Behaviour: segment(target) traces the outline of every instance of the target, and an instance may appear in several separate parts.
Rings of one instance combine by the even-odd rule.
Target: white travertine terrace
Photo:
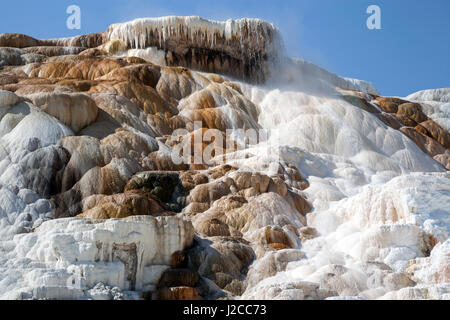
[[[450,103],[450,88],[441,88],[439,89],[423,90],[412,94],[407,97],[407,99],[426,102],[428,101],[432,101],[446,103]]]
[[[193,229],[191,223],[179,217],[154,218],[148,217],[134,217],[124,220],[97,221],[73,218],[52,220],[44,223],[33,233],[18,235],[15,240],[16,245],[5,257],[17,257],[20,261],[12,271],[2,275],[2,288],[0,299],[26,299],[32,297],[36,299],[60,299],[89,298],[86,290],[92,288],[101,281],[124,291],[134,291],[151,290],[156,284],[163,271],[169,267],[172,254],[191,245],[193,238]]]

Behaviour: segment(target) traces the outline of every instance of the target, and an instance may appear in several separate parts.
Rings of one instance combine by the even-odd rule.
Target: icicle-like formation
[[[226,52],[230,56],[241,59],[243,55],[248,58],[254,57],[258,54],[264,53],[270,56],[276,56],[281,46],[279,31],[273,24],[257,19],[250,19],[228,20],[224,22],[206,20],[196,16],[185,17],[169,16],[169,17],[137,19],[133,21],[111,25],[107,31],[107,37],[111,40],[122,40],[131,48],[140,49],[155,45],[162,49],[169,49],[173,50],[175,46],[181,47],[184,45],[190,48],[202,48]]]
[[[258,82],[264,81],[268,72],[268,64],[276,61],[284,56],[282,51],[284,47],[278,30],[273,24],[257,19],[250,19],[228,20],[224,22],[206,20],[196,16],[186,17],[169,16],[158,18],[144,18],[124,23],[111,25],[105,33],[106,39],[123,41],[129,49],[142,49],[153,47],[172,53],[166,57],[167,65],[183,66],[208,72],[221,73],[247,80]]]

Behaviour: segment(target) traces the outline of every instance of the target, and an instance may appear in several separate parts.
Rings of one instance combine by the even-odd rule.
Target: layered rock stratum
[[[208,21],[195,16],[140,19],[110,26],[105,32],[62,39],[39,40],[22,34],[0,34],[0,299],[291,299],[450,299],[450,171],[449,89],[424,90],[406,97],[384,97],[368,82],[340,77],[310,63],[285,56],[281,35],[274,25],[255,19]],[[253,144],[248,133],[265,133]],[[180,140],[189,148],[180,150]],[[198,150],[202,161],[195,161]],[[206,162],[202,154],[211,155]]]

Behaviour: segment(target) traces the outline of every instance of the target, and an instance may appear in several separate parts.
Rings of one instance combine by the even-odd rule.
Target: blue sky
[[[113,23],[130,20],[139,17],[150,17],[168,15],[197,15],[211,19],[224,20],[229,18],[256,17],[272,22],[281,29],[289,55],[306,59],[342,76],[357,78],[372,81],[383,95],[404,96],[418,90],[450,86],[450,0],[286,0],[282,1],[256,0],[225,0],[221,1],[203,0],[157,0],[108,0],[62,0],[54,1],[46,0],[34,1],[16,0],[3,3],[0,13],[0,33],[7,32],[25,33],[39,38],[61,37],[106,30],[107,26]],[[72,4],[80,5],[82,12],[82,29],[74,31],[66,29],[66,8]],[[382,14],[382,30],[368,30],[366,26],[367,17],[366,8],[372,4],[380,6]]]

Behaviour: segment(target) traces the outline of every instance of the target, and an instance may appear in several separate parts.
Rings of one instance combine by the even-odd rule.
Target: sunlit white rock
[[[171,256],[175,252],[190,246],[193,240],[193,229],[191,223],[177,217],[155,218],[149,217],[134,217],[124,220],[93,221],[86,219],[65,219],[53,220],[43,223],[35,232],[16,236],[12,241],[0,243],[0,250],[10,249],[5,256],[6,260],[0,260],[0,277],[2,281],[0,296],[5,299],[29,298],[40,299],[60,299],[89,298],[83,291],[94,287],[100,282],[125,291],[143,291],[153,289],[165,269],[160,267],[169,265]],[[99,298],[95,288],[95,296]],[[9,268],[15,266],[14,270]]]

